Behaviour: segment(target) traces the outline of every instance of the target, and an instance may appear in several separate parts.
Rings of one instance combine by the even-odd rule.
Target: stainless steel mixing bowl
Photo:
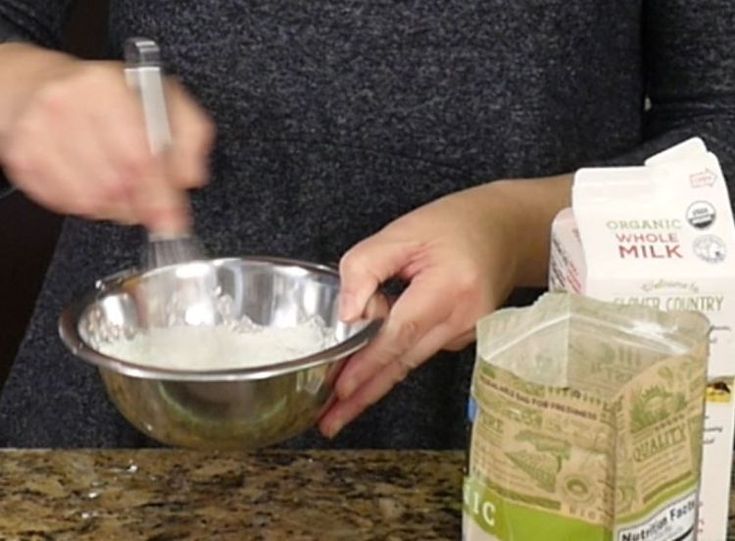
[[[80,358],[97,366],[109,396],[122,414],[140,430],[162,443],[193,448],[226,449],[253,449],[277,443],[303,432],[313,425],[332,399],[334,382],[347,358],[371,341],[380,326],[380,321],[364,321],[347,325],[338,320],[339,274],[331,268],[299,261],[271,258],[241,258],[201,261],[166,267],[143,273],[128,271],[99,281],[94,288],[64,310],[59,321],[60,335],[67,347]],[[245,317],[259,325],[286,327],[317,315],[336,335],[336,345],[309,356],[262,367],[204,371],[158,368],[114,358],[99,351],[106,342],[134,336],[151,328],[181,325],[235,325]],[[243,364],[247,365],[247,352],[243,352]]]

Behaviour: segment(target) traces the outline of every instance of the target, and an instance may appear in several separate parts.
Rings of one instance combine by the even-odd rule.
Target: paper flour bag
[[[727,187],[717,158],[707,150],[702,140],[694,138],[650,158],[642,167],[582,169],[575,176],[572,208],[561,212],[553,223],[550,275],[550,289],[572,291],[603,300],[626,304],[640,304],[667,310],[696,310],[706,315],[712,324],[709,367],[710,390],[707,394],[699,537],[699,541],[723,541],[726,537],[735,412],[735,404],[730,395],[735,367],[735,228]]]
[[[664,541],[693,539],[696,520],[709,322],[696,312],[667,313],[642,306],[625,306],[562,293],[550,293],[529,308],[501,310],[477,323],[477,356],[471,390],[473,405],[469,470],[464,489],[463,533],[465,541],[608,541]]]

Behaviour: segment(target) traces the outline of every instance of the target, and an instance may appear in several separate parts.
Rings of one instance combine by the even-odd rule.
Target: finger
[[[20,137],[16,137],[11,145],[6,143],[3,148],[2,163],[9,180],[19,189],[34,201],[54,212],[63,213],[69,213],[67,206],[70,201],[64,202],[69,197],[62,188],[48,182],[46,172],[41,168],[42,164],[38,161],[39,148],[48,148],[45,137],[39,136],[34,139],[35,145],[30,146],[24,145]]]
[[[63,137],[63,134],[58,134],[58,139],[62,151],[76,172],[75,178],[84,185],[94,203],[94,217],[109,219],[118,222],[129,224],[137,222],[137,218],[132,206],[128,187],[121,173],[115,166],[98,135],[97,127],[90,117],[82,117],[74,128],[74,137]]]
[[[402,357],[410,350],[432,329],[447,320],[451,314],[451,295],[442,292],[450,290],[442,278],[417,277],[397,300],[390,313],[387,320],[376,339],[364,349],[354,355],[344,368],[336,384],[336,392],[341,399],[345,399],[381,369]]]
[[[54,125],[44,124],[44,133],[28,134],[33,136],[32,142],[27,139],[19,142],[21,158],[25,165],[19,175],[22,189],[39,202],[60,213],[95,217],[99,206],[95,204],[94,195],[90,190],[84,188],[84,181],[80,177],[79,169],[74,166],[74,161],[59,145],[60,138],[54,133]],[[71,126],[72,134],[76,130]]]
[[[344,255],[340,262],[340,275],[341,279],[340,298],[340,317],[345,321],[353,321],[361,316],[369,299],[383,282],[400,273],[401,269],[409,262],[413,251],[412,243],[390,240],[386,240],[384,234],[379,233],[357,244]]]
[[[378,292],[371,297],[371,298],[368,302],[365,312],[365,318],[369,320],[382,320],[386,318],[390,309],[389,304],[389,300],[386,296],[379,292]]]
[[[410,372],[441,350],[443,346],[452,336],[452,329],[450,325],[444,324],[436,327],[417,343],[415,347],[404,356],[396,360],[373,375],[356,392],[346,399],[337,401],[322,418],[319,423],[320,429],[325,436],[332,438],[367,409],[386,395],[393,388],[407,377]]]
[[[8,176],[12,183],[29,198],[51,211],[60,214],[70,214],[69,206],[70,202],[69,194],[64,194],[62,190],[50,189],[46,189],[45,186],[50,185],[46,177],[39,173],[35,165],[33,166],[24,167],[22,173],[16,168],[9,168]]]
[[[366,305],[364,312],[364,317],[369,320],[384,319],[388,316],[390,308],[390,300],[385,295],[378,291],[372,295]]]
[[[3,160],[9,174],[19,188],[36,201],[56,212],[67,214],[82,214],[92,210],[87,200],[90,194],[79,189],[76,183],[77,176],[69,164],[69,157],[59,150],[58,128],[68,125],[66,109],[59,102],[59,98],[53,95],[53,99],[45,99],[42,105],[19,121],[14,128],[14,135],[11,142],[5,146]],[[73,125],[68,126],[72,137],[75,130]]]
[[[207,168],[207,159],[212,147],[215,136],[215,130],[214,125],[210,118],[203,110],[178,84],[171,84],[167,86],[169,98],[169,107],[173,144],[168,156],[169,161],[171,181],[178,187],[184,189],[201,187],[206,183],[208,175]]]
[[[142,222],[151,232],[165,236],[182,234],[188,232],[190,228],[190,213],[188,199],[183,191],[169,184],[164,173],[163,160],[155,159],[145,171],[134,189],[133,198],[134,207]]]
[[[123,192],[127,207],[124,214],[137,223],[145,219],[141,210],[140,195],[136,196],[136,189],[149,176],[155,160],[149,147],[142,110],[133,92],[122,84],[109,89],[108,93],[104,95],[105,104],[90,111],[90,120],[92,131],[98,140],[107,161],[114,171],[115,181]],[[115,216],[116,221],[123,221],[120,216]]]
[[[105,214],[104,219],[120,225],[130,226],[139,224],[139,220],[135,211],[132,206],[128,205],[129,206],[121,206],[109,207],[104,210]]]
[[[347,399],[338,399],[319,421],[319,429],[327,438],[333,438],[348,424],[369,407],[377,400],[376,396],[381,396],[406,377],[409,371],[405,366],[397,362],[385,367],[379,380],[377,377]]]
[[[177,234],[185,232],[189,229],[189,209],[187,196],[167,178],[163,158],[152,156],[149,145],[142,110],[133,92],[121,85],[115,97],[111,98],[114,108],[98,108],[95,121],[103,142],[112,160],[124,178],[130,192],[130,199],[134,214],[150,231],[163,234]],[[116,129],[110,129],[111,124]]]

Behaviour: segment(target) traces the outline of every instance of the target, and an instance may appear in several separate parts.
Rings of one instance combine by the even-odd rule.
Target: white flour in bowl
[[[270,327],[259,327],[242,330],[227,326],[180,326],[165,328],[153,328],[130,339],[122,338],[111,342],[99,343],[99,349],[103,354],[122,360],[146,366],[186,370],[213,370],[264,366],[298,358],[316,353],[335,344],[337,340],[334,332],[323,323],[312,319],[296,326],[280,328]]]

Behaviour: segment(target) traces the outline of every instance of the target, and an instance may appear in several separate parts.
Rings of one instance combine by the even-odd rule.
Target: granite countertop
[[[192,452],[179,450],[49,451],[0,450],[0,540],[19,540],[129,540],[164,541],[187,540],[282,540],[297,541],[364,540],[405,541],[459,540],[461,527],[461,487],[464,452],[332,451],[303,452],[271,451],[253,454]],[[731,498],[731,509],[735,509],[735,498]]]
[[[6,451],[0,451],[0,540],[131,540],[163,541],[186,540],[287,540],[292,541],[369,540],[404,541],[459,540],[461,527],[461,488],[464,453],[456,452],[339,451],[305,452],[270,451],[254,454],[189,452],[180,450],[52,451]]]

